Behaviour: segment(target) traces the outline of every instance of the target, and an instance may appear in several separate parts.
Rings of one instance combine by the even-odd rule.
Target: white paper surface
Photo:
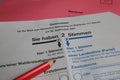
[[[37,76],[33,80],[70,80],[67,68],[67,61],[64,54],[63,47],[60,43],[61,43],[61,40],[57,33],[57,32],[61,31],[65,31],[80,30],[85,27],[89,30],[89,26],[93,26],[94,27],[98,25],[100,25],[106,29],[105,25],[107,24],[108,26],[112,24],[114,20],[111,19],[113,19],[117,20],[118,18],[117,16],[113,14],[108,12],[109,13],[104,13],[92,15],[89,15],[81,17],[76,17],[55,19],[41,20],[34,21],[14,22],[1,22],[0,25],[0,80],[11,80],[29,70],[40,64],[45,61],[51,59],[56,59],[57,61],[53,67],[49,70],[42,74]],[[79,77],[79,74],[77,74],[76,77]],[[93,29],[93,31],[95,30],[97,29]],[[101,29],[102,28],[98,27],[99,28]]]
[[[119,46],[120,40],[120,35],[119,37],[120,31],[120,23],[119,25],[120,20],[118,18],[117,20],[113,18],[112,20],[108,19],[109,22],[107,22],[103,24],[97,24],[94,26],[91,25],[82,27],[81,28],[77,30],[67,31],[63,31],[61,32],[62,40],[64,47],[65,52],[68,64],[69,72],[70,76],[70,80],[120,80],[120,44]],[[77,23],[80,20],[76,20]]]

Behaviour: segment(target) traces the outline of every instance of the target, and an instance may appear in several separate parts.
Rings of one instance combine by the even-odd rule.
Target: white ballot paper
[[[61,35],[64,48],[66,57],[67,58],[68,70],[70,78],[70,80],[120,80],[120,43],[120,35],[119,37],[120,31],[120,19],[116,20],[115,19],[109,20],[108,18],[109,23],[105,23],[104,25],[98,24],[95,26],[90,25],[84,26],[77,30],[67,31],[63,31],[59,34]]]
[[[73,71],[77,71],[85,77],[85,74],[91,76],[91,74],[96,78],[103,75],[102,72],[99,74],[97,74],[101,72],[96,68],[107,66],[108,66],[109,63],[114,63],[109,65],[113,67],[114,69],[114,64],[117,65],[115,74],[116,73],[118,76],[117,72],[118,73],[117,69],[118,65],[117,61],[118,59],[117,57],[113,58],[111,57],[109,61],[101,58],[99,61],[97,60],[91,61],[93,62],[91,63],[95,63],[95,61],[97,65],[90,65],[91,69],[87,68],[90,66],[86,66],[86,70],[82,68],[82,74],[79,68],[77,69],[70,69],[67,67],[73,64],[71,58],[69,63],[69,57],[66,57],[63,46],[61,42],[61,37],[59,37],[59,31],[69,31],[80,30],[80,32],[87,31],[91,31],[89,32],[92,37],[88,38],[91,40],[85,40],[85,45],[82,40],[81,42],[84,44],[80,45],[75,43],[75,45],[83,46],[88,44],[88,47],[82,48],[80,48],[81,52],[85,52],[95,50],[108,49],[110,48],[114,53],[119,54],[116,52],[120,50],[118,49],[119,43],[119,36],[118,36],[119,32],[117,31],[119,31],[118,27],[116,23],[118,22],[118,18],[119,17],[114,14],[107,12],[105,13],[96,14],[78,17],[64,18],[57,19],[59,18],[53,19],[44,20],[28,21],[24,21],[18,22],[20,21],[12,22],[0,22],[0,80],[12,80],[16,77],[33,68],[45,61],[47,61],[52,59],[56,59],[56,63],[52,67],[52,68],[39,75],[32,79],[33,80],[80,80],[79,78],[79,74],[72,76],[76,76],[74,79],[70,77],[69,72],[72,72],[71,76],[74,72]],[[82,60],[82,64],[89,64],[89,60],[88,62],[86,58],[83,57]],[[102,61],[100,60],[103,60],[104,65],[101,64],[103,63],[98,64],[97,62]],[[75,63],[78,64],[81,60],[77,59]],[[110,70],[109,68],[105,69],[104,71],[105,73],[107,69]],[[114,30],[117,34],[114,34]],[[86,63],[84,63],[85,59],[86,59]],[[99,43],[101,45],[96,45]],[[69,46],[74,46],[74,44]],[[108,50],[110,56],[110,51],[109,51]],[[105,35],[105,39],[103,38]],[[96,69],[99,71],[95,71]],[[112,40],[115,39],[115,41]],[[70,64],[70,65],[67,64],[71,63]],[[111,70],[113,70],[112,67]],[[78,77],[78,79],[75,78]],[[98,33],[95,32],[97,31]],[[91,79],[86,79],[89,80]]]

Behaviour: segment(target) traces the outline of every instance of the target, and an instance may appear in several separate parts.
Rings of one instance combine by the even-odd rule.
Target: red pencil
[[[56,61],[57,60],[51,60],[47,62],[45,62],[42,64],[36,67],[25,73],[14,79],[15,80],[29,80],[33,78],[41,73],[42,73],[50,68]]]

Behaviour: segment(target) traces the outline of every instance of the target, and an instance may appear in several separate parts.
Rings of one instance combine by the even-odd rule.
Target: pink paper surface
[[[32,20],[48,19],[53,18],[59,18],[64,17],[77,16],[96,13],[107,12],[112,12],[118,14],[116,15],[120,15],[120,0],[0,0],[0,21],[15,21]]]

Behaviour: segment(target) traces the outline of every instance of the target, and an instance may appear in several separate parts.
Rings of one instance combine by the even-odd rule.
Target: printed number
[[[63,33],[61,33],[62,37],[65,37],[65,34]]]

